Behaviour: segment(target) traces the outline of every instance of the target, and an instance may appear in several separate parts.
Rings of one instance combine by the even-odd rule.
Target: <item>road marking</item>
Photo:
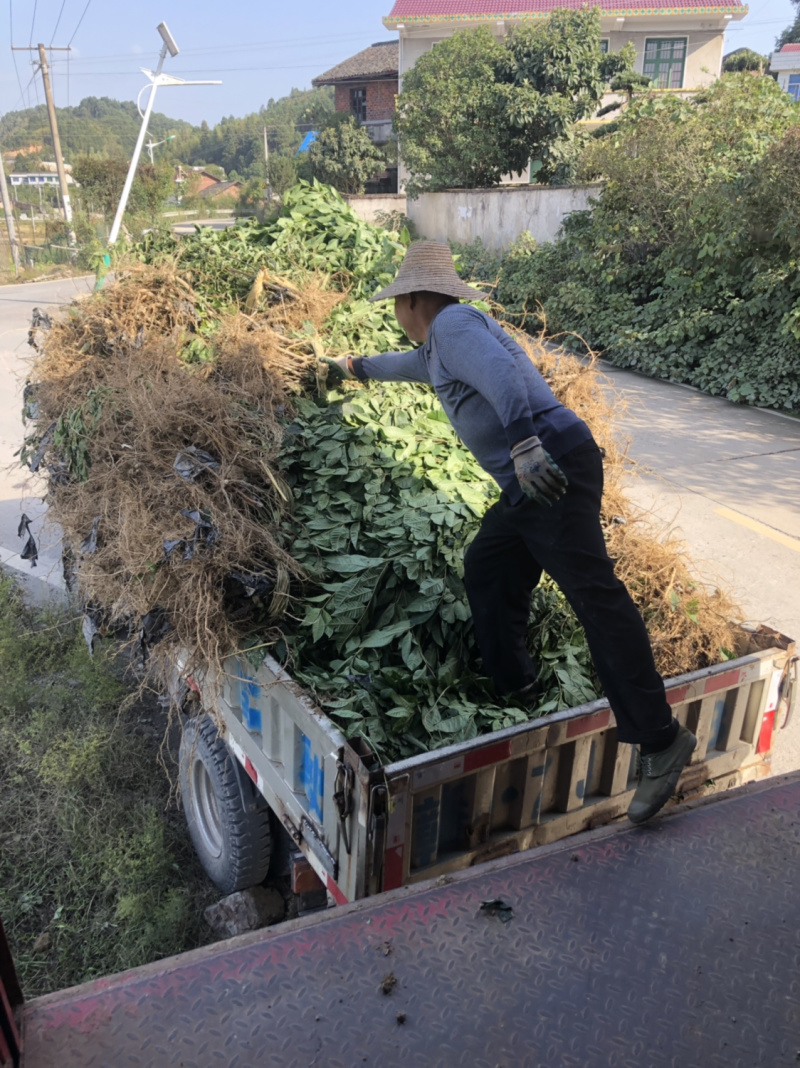
[[[738,524],[760,535],[770,539],[787,548],[800,553],[800,541],[748,517],[725,507],[714,509],[717,514]]]

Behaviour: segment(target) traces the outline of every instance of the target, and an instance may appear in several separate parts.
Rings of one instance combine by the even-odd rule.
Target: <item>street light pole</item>
[[[154,160],[153,149],[170,141],[175,139],[175,135],[170,135],[164,140],[154,143],[151,138],[145,147],[147,148],[149,155],[151,166],[154,166]]]
[[[155,98],[157,87],[161,85],[182,85],[223,84],[219,81],[188,81],[162,74],[162,68],[168,51],[173,58],[179,54],[179,50],[165,22],[158,24],[157,29],[164,43],[160,54],[156,73],[140,68],[151,79],[150,93],[146,109],[142,116],[142,123],[120,201],[108,240],[108,247],[113,246],[117,239],[146,134]]]
[[[143,118],[139,134],[116,214],[114,219],[108,241],[109,246],[113,245],[117,239],[141,152],[155,98],[158,83],[169,46],[165,40],[161,50],[146,109]],[[173,56],[178,52],[176,47]]]

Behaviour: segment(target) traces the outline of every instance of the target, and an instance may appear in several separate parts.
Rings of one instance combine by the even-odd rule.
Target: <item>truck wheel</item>
[[[224,894],[261,884],[268,872],[272,846],[269,807],[228,749],[211,717],[207,715],[185,722],[180,748],[180,785],[182,801],[191,839],[206,873]]]

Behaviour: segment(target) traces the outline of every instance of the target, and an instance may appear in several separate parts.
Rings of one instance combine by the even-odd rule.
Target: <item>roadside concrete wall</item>
[[[420,195],[418,199],[408,201],[408,216],[415,224],[421,236],[433,240],[444,240],[469,244],[479,236],[488,249],[506,249],[524,232],[529,231],[538,243],[548,242],[555,239],[566,216],[577,210],[587,210],[590,198],[598,196],[600,185],[563,187],[525,186],[500,187],[478,190],[454,190]]]
[[[371,223],[375,221],[377,213],[400,212],[407,215],[407,203],[405,194],[365,194],[361,195],[346,195],[344,198],[354,211],[364,220]]]

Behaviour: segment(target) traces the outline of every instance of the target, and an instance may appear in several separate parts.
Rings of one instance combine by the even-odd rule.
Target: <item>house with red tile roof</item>
[[[597,0],[601,13],[601,31],[604,50],[617,50],[632,41],[636,49],[635,70],[650,77],[655,87],[664,90],[695,90],[708,84],[720,75],[725,29],[732,20],[740,20],[747,14],[748,6],[728,0],[642,0],[641,5],[630,5],[630,0]],[[547,19],[555,8],[581,9],[586,0],[422,0],[396,0],[390,14],[383,19],[385,27],[399,31],[399,82],[422,54],[458,30],[484,24],[501,38],[515,26]]]
[[[377,42],[322,74],[312,78],[313,87],[333,86],[335,94],[335,111],[352,112],[366,128],[374,142],[379,145],[385,144],[392,135],[392,119],[395,109],[395,98],[398,92],[398,73],[399,51],[397,40],[390,40]]]
[[[398,89],[398,65],[399,47],[397,40],[389,39],[374,44],[311,80],[314,87],[333,86],[336,112],[351,112],[364,127],[375,144],[380,147],[387,144],[392,136],[392,121]],[[367,193],[396,193],[398,186],[398,167],[392,165],[366,185]]]
[[[770,72],[777,75],[778,84],[790,94],[795,100],[800,102],[800,43],[790,43],[785,45],[778,51],[773,53],[770,62]]]

